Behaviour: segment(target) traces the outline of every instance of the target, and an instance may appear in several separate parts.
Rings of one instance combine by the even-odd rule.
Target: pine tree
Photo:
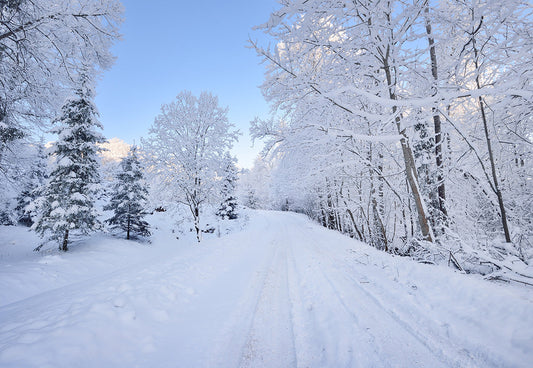
[[[146,214],[144,207],[148,190],[144,184],[142,168],[137,155],[137,148],[133,146],[126,157],[121,161],[120,168],[120,172],[117,174],[116,181],[113,187],[113,193],[110,202],[104,209],[109,210],[114,210],[114,215],[105,221],[115,229],[120,229],[126,232],[126,239],[130,239],[130,236],[150,236],[149,225],[143,218]]]
[[[237,201],[235,194],[236,183],[238,179],[237,173],[237,169],[235,165],[235,160],[231,157],[229,153],[225,153],[222,170],[221,192],[221,197],[223,200],[216,214],[223,219],[228,219],[232,220],[237,218]]]
[[[43,141],[41,141],[37,148],[37,152],[28,172],[26,182],[23,187],[22,190],[17,197],[17,205],[15,208],[18,223],[22,225],[29,226],[33,226],[35,215],[36,217],[34,202],[39,196],[43,185],[47,177],[46,171],[47,161]]]
[[[100,179],[97,157],[98,148],[96,144],[104,142],[103,136],[96,132],[95,128],[103,128],[97,119],[98,113],[92,101],[93,95],[92,89],[88,87],[88,83],[84,81],[74,97],[67,100],[62,109],[62,115],[55,122],[56,128],[51,131],[58,135],[58,139],[54,144],[51,156],[56,159],[48,180],[43,189],[39,202],[38,215],[35,223],[32,228],[43,237],[60,242],[60,250],[67,251],[70,231],[75,231],[83,234],[87,234],[100,228],[100,223],[97,217],[94,201],[98,192]]]

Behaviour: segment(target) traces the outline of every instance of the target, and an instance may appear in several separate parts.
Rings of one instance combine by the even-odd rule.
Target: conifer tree
[[[97,119],[98,113],[92,101],[93,93],[85,79],[77,91],[75,96],[67,100],[62,109],[62,115],[55,121],[56,127],[51,131],[59,136],[54,144],[51,155],[55,160],[47,182],[44,187],[39,202],[38,216],[32,228],[48,240],[58,241],[60,250],[67,251],[70,231],[85,234],[99,229],[101,225],[97,217],[94,201],[98,192],[100,180],[97,153],[100,150],[96,144],[104,142],[103,136],[97,132],[96,128],[103,128]]]
[[[130,239],[131,236],[150,236],[149,225],[143,218],[146,214],[145,209],[146,198],[148,191],[144,183],[144,177],[140,163],[137,154],[137,148],[133,146],[126,157],[121,161],[119,174],[117,174],[116,181],[113,187],[113,193],[110,202],[104,209],[109,210],[114,210],[114,215],[105,221],[115,229],[120,229],[126,232],[126,239]]]
[[[33,226],[35,215],[36,217],[34,202],[39,196],[43,185],[47,177],[46,169],[47,167],[47,159],[42,139],[40,143],[37,147],[37,152],[27,174],[27,178],[21,191],[17,197],[17,205],[15,208],[18,223],[22,225],[29,226]]]
[[[235,194],[236,183],[238,179],[236,166],[234,158],[231,157],[229,153],[225,153],[222,169],[221,193],[222,203],[215,214],[223,219],[235,219],[238,217],[237,212],[237,201]]]

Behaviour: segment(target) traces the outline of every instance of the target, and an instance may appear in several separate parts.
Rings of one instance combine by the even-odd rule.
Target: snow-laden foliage
[[[40,196],[41,189],[47,177],[47,158],[44,145],[42,141],[37,146],[37,152],[33,155],[33,159],[28,170],[25,174],[22,190],[17,197],[17,205],[15,209],[18,223],[27,226],[33,225],[36,216],[34,204],[35,200]]]
[[[146,213],[146,204],[148,192],[144,180],[143,169],[139,161],[137,153],[137,147],[132,146],[127,156],[122,159],[112,191],[112,196],[108,205],[103,208],[106,210],[113,210],[113,216],[105,221],[114,229],[120,229],[126,233],[126,239],[138,236],[150,236],[149,225],[144,219]]]
[[[122,7],[119,0],[88,0],[82,1],[60,0],[11,0],[0,2],[0,145],[12,141],[14,136],[24,133],[36,126],[42,126],[46,119],[54,117],[67,96],[75,89],[81,73],[94,77],[112,64],[113,60],[110,50],[112,43],[119,37],[118,26],[121,21]]]
[[[238,216],[238,205],[236,195],[236,189],[238,177],[238,171],[235,162],[236,160],[227,152],[225,153],[222,165],[222,170],[220,174],[221,178],[219,185],[220,187],[219,191],[222,201],[216,213],[216,215],[223,219],[235,220]]]
[[[48,240],[58,241],[60,249],[64,251],[68,251],[69,236],[70,232],[85,234],[95,231],[101,227],[94,204],[99,188],[100,178],[97,154],[99,150],[97,144],[104,141],[103,136],[95,130],[103,127],[97,119],[98,113],[92,101],[93,93],[86,82],[76,91],[76,95],[68,100],[63,107],[61,116],[55,121],[55,128],[51,131],[57,135],[57,140],[53,145],[51,154],[54,162],[48,179],[37,202],[38,210],[38,215],[32,228]]]
[[[36,188],[42,180],[40,177],[45,174],[47,164],[43,157],[38,157],[45,152],[38,153],[40,149],[39,144],[28,139],[28,137],[24,137],[13,141],[7,146],[0,157],[0,193],[0,224],[7,225],[16,225],[23,214],[23,208],[19,207],[24,196],[22,192]],[[26,200],[23,206],[29,204]],[[30,198],[36,195],[31,193]]]
[[[267,121],[255,119],[250,130],[254,137],[265,140],[268,157],[274,158],[270,203],[279,208],[305,212],[328,227],[336,229],[384,250],[409,255],[426,262],[448,261],[460,269],[482,273],[509,268],[520,262],[530,262],[533,256],[532,195],[533,191],[532,138],[533,56],[532,41],[533,16],[530,4],[521,0],[457,2],[416,0],[412,2],[363,0],[349,2],[330,0],[289,1],[281,3],[268,22],[258,27],[274,40],[274,47],[265,48],[252,41],[252,45],[267,64],[267,71],[262,91],[276,113],[275,117]]]
[[[188,207],[193,218],[198,241],[201,239],[200,218],[201,206],[207,203],[218,203],[218,177],[222,170],[225,155],[231,148],[237,137],[237,132],[233,130],[233,124],[229,123],[227,115],[228,109],[219,106],[217,97],[207,92],[202,92],[199,97],[194,96],[189,92],[181,92],[172,103],[162,105],[161,112],[156,118],[149,131],[149,137],[142,141],[147,157],[148,166],[153,175],[153,189],[158,195],[160,200],[170,206],[178,204],[183,204]]]
[[[273,163],[269,160],[264,159],[259,155],[254,162],[254,165],[252,169],[243,169],[239,174],[239,179],[237,189],[237,196],[240,201],[240,203],[246,207],[254,209],[260,208],[271,209],[271,172]]]

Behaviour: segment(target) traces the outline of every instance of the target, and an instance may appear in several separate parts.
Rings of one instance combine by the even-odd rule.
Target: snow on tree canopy
[[[186,91],[180,93],[172,103],[162,105],[161,112],[156,118],[149,131],[150,135],[147,139],[142,141],[147,153],[151,169],[161,190],[162,196],[161,200],[172,203],[178,202],[187,206],[193,218],[198,241],[201,241],[200,218],[200,211],[203,204],[211,202],[218,197],[217,188],[217,173],[221,172],[224,155],[229,150],[237,139],[238,132],[233,130],[234,125],[229,123],[227,115],[228,109],[219,106],[217,97],[207,92],[202,92],[199,97],[193,96],[190,92]]]
[[[115,182],[112,192],[112,196],[109,203],[104,209],[114,211],[113,216],[105,221],[114,229],[119,229],[126,232],[126,239],[138,236],[150,236],[149,225],[143,218],[147,214],[146,207],[146,198],[148,191],[144,182],[143,170],[137,155],[137,147],[132,146],[127,156],[122,159],[119,171],[116,176]]]
[[[60,242],[60,250],[68,251],[69,232],[73,231],[82,234],[87,234],[100,228],[100,224],[94,204],[94,200],[98,192],[100,180],[97,154],[99,150],[97,144],[104,142],[103,136],[94,129],[102,127],[97,118],[98,114],[96,108],[92,102],[93,94],[85,79],[75,95],[68,99],[62,109],[62,114],[55,122],[55,127],[52,132],[58,134],[58,140],[54,142],[51,155],[55,160],[47,182],[38,201],[39,205],[37,220],[33,227],[42,237]]]

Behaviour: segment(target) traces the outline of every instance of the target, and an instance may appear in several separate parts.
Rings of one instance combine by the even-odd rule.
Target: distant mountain
[[[130,148],[130,145],[121,139],[116,137],[110,139],[105,143],[101,144],[100,147],[106,149],[100,153],[102,160],[103,165],[111,164],[120,162],[121,159],[126,156]]]

